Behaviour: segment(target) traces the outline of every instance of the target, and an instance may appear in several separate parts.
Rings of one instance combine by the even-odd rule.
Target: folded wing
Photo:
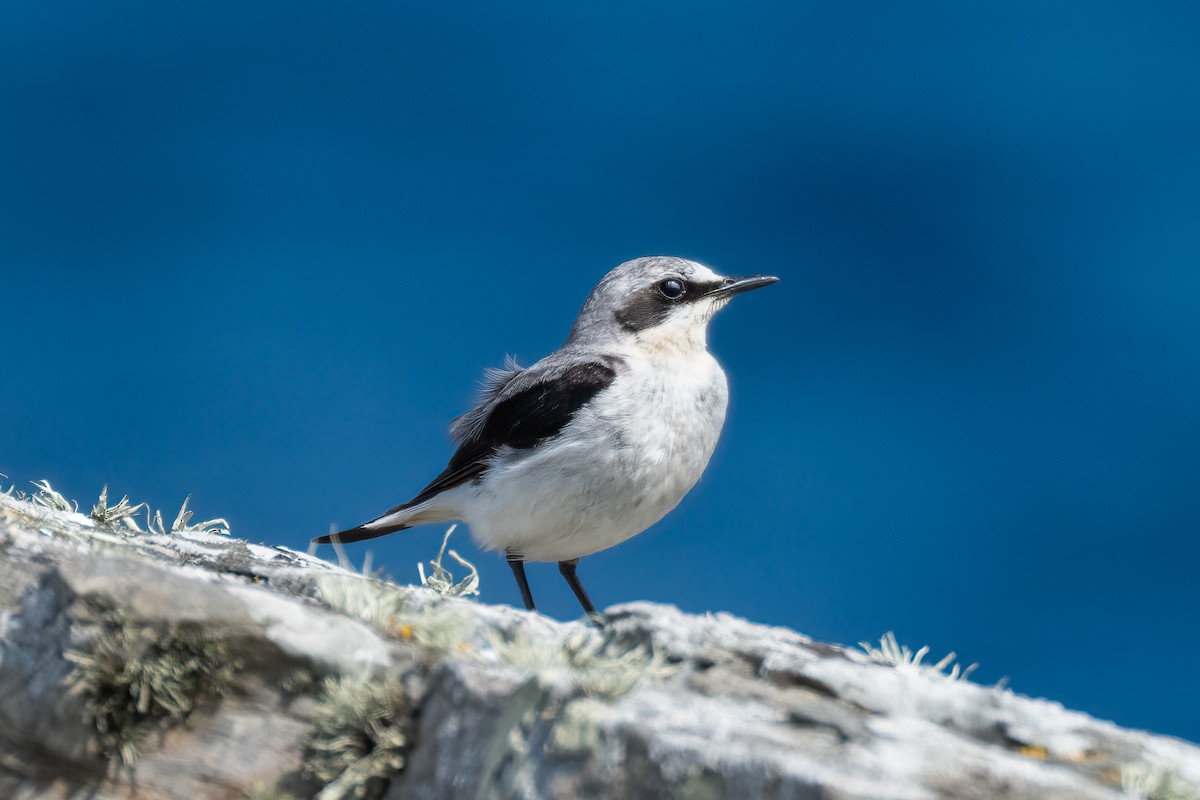
[[[443,492],[483,476],[498,449],[505,446],[515,449],[533,448],[559,434],[579,410],[615,380],[621,362],[613,358],[595,358],[560,364],[538,364],[524,371],[512,365],[507,369],[488,376],[479,406],[453,422],[452,435],[460,443],[446,468],[411,500],[390,510],[376,519],[355,528],[315,539],[319,543],[362,541],[409,527],[403,512],[425,503]]]

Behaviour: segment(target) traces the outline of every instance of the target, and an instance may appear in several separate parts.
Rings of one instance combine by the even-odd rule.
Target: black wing
[[[451,458],[447,468],[406,505],[416,505],[446,490],[479,477],[486,471],[488,459],[503,445],[522,450],[532,448],[559,433],[570,421],[576,412],[615,379],[617,359],[579,363],[515,391],[494,404],[479,430],[464,440]]]

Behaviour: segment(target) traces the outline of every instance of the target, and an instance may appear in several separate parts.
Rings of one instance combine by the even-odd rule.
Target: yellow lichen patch
[[[1049,756],[1049,752],[1044,746],[1036,745],[1026,745],[1017,750],[1020,755],[1039,760],[1046,760]]]

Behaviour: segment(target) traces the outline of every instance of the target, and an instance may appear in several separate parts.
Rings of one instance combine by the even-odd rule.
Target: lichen
[[[408,701],[401,681],[394,676],[379,678],[364,676],[326,679],[318,706],[313,733],[309,740],[303,771],[326,785],[317,796],[318,800],[341,800],[345,798],[374,798],[381,795],[389,780],[404,767],[408,739],[403,728],[408,716]]]
[[[278,782],[260,782],[251,786],[244,796],[244,800],[298,800],[295,794],[279,787]]]
[[[449,550],[448,553],[452,558],[469,571],[466,577],[456,582],[452,573],[442,565],[442,561],[447,552],[448,540],[458,526],[452,524],[446,532],[437,555],[430,563],[432,570],[430,576],[425,575],[423,564],[418,563],[418,573],[421,581],[421,585],[445,596],[455,597],[478,596],[480,583],[477,569],[469,562],[464,559],[454,550]]]
[[[122,620],[116,612],[108,608],[100,612],[100,629],[92,638],[86,650],[68,651],[65,656],[75,665],[67,680],[72,693],[83,696],[86,722],[93,728],[100,750],[113,766],[132,765],[148,732],[186,721],[196,711],[213,705],[234,690],[241,663],[231,651],[228,640],[195,622],[148,624]]]
[[[230,533],[230,527],[228,521],[223,518],[217,518],[192,524],[191,520],[194,514],[188,507],[190,495],[185,497],[180,509],[169,529],[164,526],[161,510],[151,513],[147,505],[147,528],[150,533],[161,535],[190,532],[202,532],[226,535]]]
[[[971,664],[964,667],[956,661],[956,654],[952,651],[936,663],[931,665],[923,665],[922,661],[931,649],[926,645],[913,652],[907,645],[899,645],[894,632],[888,631],[880,640],[880,646],[877,648],[866,642],[859,643],[869,658],[876,663],[893,666],[899,669],[915,669],[923,667],[948,680],[966,680],[974,670],[978,668],[978,664]]]
[[[585,695],[612,700],[628,694],[645,678],[662,678],[674,671],[648,638],[609,637],[588,628],[581,628],[562,638],[535,636],[521,629],[508,639],[494,639],[493,644],[501,659],[511,665],[536,675],[562,673]]]
[[[334,610],[357,619],[378,630],[385,630],[396,625],[407,606],[407,599],[404,593],[395,586],[384,583],[371,574],[342,573],[317,576],[316,583],[321,600]]]
[[[145,503],[131,504],[127,495],[122,497],[115,505],[108,506],[108,486],[107,483],[102,489],[97,502],[94,506],[89,516],[100,528],[115,529],[119,522],[132,530],[138,530],[133,518],[145,505]]]
[[[1200,800],[1200,789],[1181,777],[1177,769],[1160,764],[1154,764],[1146,762],[1136,762],[1123,765],[1120,771],[1120,778],[1123,791],[1129,796],[1138,800]]]
[[[316,582],[320,598],[331,608],[363,622],[389,638],[413,643],[419,647],[426,662],[438,660],[447,654],[461,649],[474,624],[473,618],[464,608],[437,604],[421,605],[410,601],[409,590],[384,580],[372,569],[369,554],[360,571],[355,570],[340,547],[337,552],[344,573],[318,576]]]
[[[77,505],[68,500],[64,495],[53,489],[47,480],[32,482],[38,488],[38,492],[32,496],[31,500],[36,504],[55,511],[66,512],[77,512]]]
[[[577,698],[565,704],[560,711],[549,736],[548,747],[554,752],[570,755],[584,755],[599,752],[603,745],[603,737],[598,721],[607,707],[601,700],[585,696]]]

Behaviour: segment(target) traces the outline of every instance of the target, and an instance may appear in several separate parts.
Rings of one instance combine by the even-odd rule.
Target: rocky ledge
[[[601,629],[453,596],[471,593],[471,578],[457,583],[438,565],[424,587],[402,587],[291,550],[247,543],[224,535],[221,520],[192,526],[186,510],[169,529],[159,520],[145,531],[130,523],[129,505],[100,503],[90,516],[76,512],[47,487],[32,499],[0,495],[0,798],[380,798],[614,798],[781,798],[1064,798],[1200,798],[1200,748],[1178,740],[1132,731],[1006,689],[972,684],[949,662],[931,666],[890,639],[870,649],[845,648],[725,615],[691,616],[667,606],[633,603],[610,608]]]

